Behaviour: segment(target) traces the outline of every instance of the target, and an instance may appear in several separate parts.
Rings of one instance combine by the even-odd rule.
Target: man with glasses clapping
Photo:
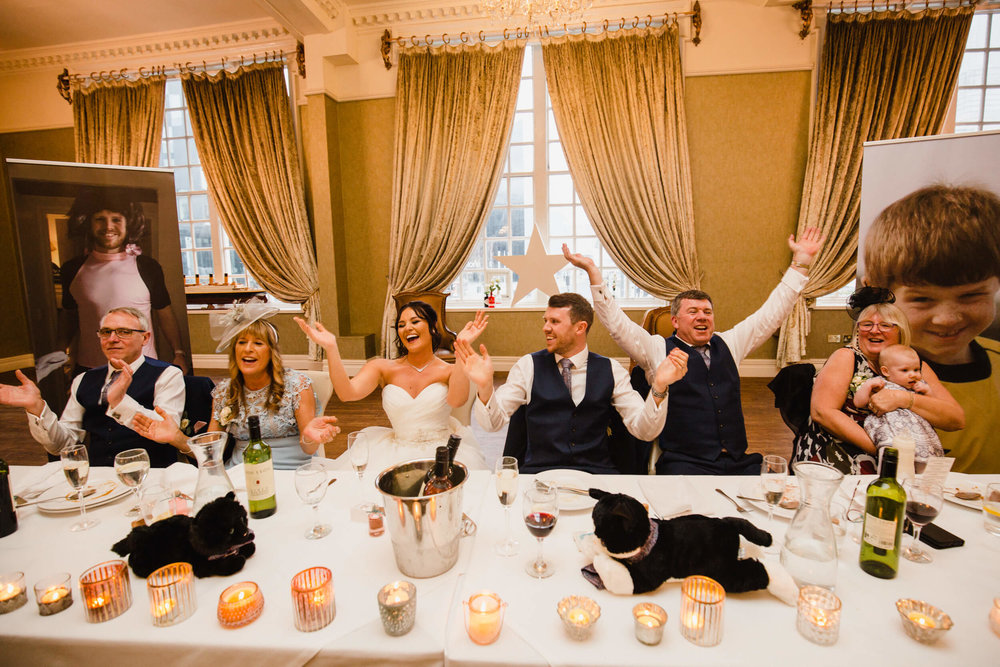
[[[147,450],[152,467],[165,467],[177,461],[177,449],[167,444],[157,443],[142,437],[132,429],[132,417],[141,413],[156,421],[162,418],[153,411],[153,405],[161,407],[179,424],[184,405],[185,387],[182,372],[178,367],[144,356],[142,350],[150,335],[148,319],[139,311],[129,306],[110,309],[101,320],[99,329],[95,333],[108,364],[85,372],[73,380],[67,404],[59,420],[41,397],[38,387],[19,370],[16,374],[21,386],[0,385],[0,404],[26,408],[31,435],[53,455],[66,446],[83,440],[89,434],[88,450],[91,466],[112,466],[117,452],[139,447]]]

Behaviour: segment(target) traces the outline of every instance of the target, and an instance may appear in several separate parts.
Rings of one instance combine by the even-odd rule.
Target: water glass
[[[983,498],[983,505],[984,527],[986,531],[992,535],[1000,536],[1000,483],[992,483],[987,485]]]

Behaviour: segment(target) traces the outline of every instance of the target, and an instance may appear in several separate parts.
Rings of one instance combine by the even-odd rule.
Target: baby
[[[895,344],[884,348],[879,355],[880,376],[870,378],[861,385],[854,396],[855,408],[866,409],[872,394],[882,389],[906,390],[916,394],[929,394],[929,386],[922,378],[920,357],[914,349],[905,345]],[[934,428],[923,418],[908,408],[899,408],[878,416],[873,414],[866,417],[864,424],[865,429],[877,448],[891,445],[893,437],[898,433],[909,431],[915,442],[915,458],[919,460],[944,454],[940,440]],[[910,407],[914,404],[911,396]]]

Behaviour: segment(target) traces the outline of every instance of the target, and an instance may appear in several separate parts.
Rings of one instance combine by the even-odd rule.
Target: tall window
[[[255,288],[260,287],[247,272],[222,225],[208,191],[207,183],[193,137],[190,118],[180,79],[172,78],[166,84],[165,117],[159,165],[174,171],[182,264],[186,282],[191,282],[196,274],[201,284],[209,284],[210,278],[217,283],[223,283],[227,273],[230,282]]]
[[[959,76],[956,106],[956,132],[973,132],[1000,129],[1000,10],[976,12],[972,20]]]
[[[587,217],[574,186],[558,135],[549,97],[546,88],[541,49],[538,45],[529,45],[526,50],[508,153],[492,211],[464,268],[450,288],[450,303],[460,306],[481,306],[488,286],[495,281],[500,287],[500,306],[509,307],[517,284],[517,276],[493,257],[525,254],[533,229],[537,225],[543,239],[548,239],[547,253],[559,253],[564,242],[571,250],[589,255],[598,263],[607,282],[621,303],[634,306],[654,304],[658,302],[630,281],[604,250]],[[589,281],[585,273],[571,266],[555,275],[561,290],[579,293],[589,298]],[[518,308],[545,306],[546,297],[536,291],[517,304]]]

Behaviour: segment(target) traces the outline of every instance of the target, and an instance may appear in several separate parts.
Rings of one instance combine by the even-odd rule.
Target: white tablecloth
[[[368,537],[367,523],[351,521],[349,509],[363,491],[348,472],[331,487],[320,509],[324,519],[334,525],[333,535],[314,542],[302,536],[313,516],[294,493],[291,472],[276,472],[279,512],[267,519],[251,522],[258,551],[238,575],[195,580],[199,608],[192,618],[170,628],[155,628],[150,621],[145,581],[132,575],[133,607],[117,619],[101,624],[87,624],[76,581],[85,568],[116,557],[109,547],[128,532],[129,520],[123,516],[128,500],[93,509],[102,524],[81,534],[68,531],[79,515],[47,515],[30,506],[19,511],[19,531],[0,540],[0,572],[23,571],[28,588],[45,575],[66,570],[73,576],[75,602],[70,609],[50,617],[40,617],[30,590],[28,605],[0,618],[0,662],[80,665],[158,659],[222,666],[280,662],[284,664],[537,665],[792,664],[835,664],[876,651],[898,664],[996,665],[1000,639],[989,628],[987,614],[1000,589],[1000,539],[984,532],[981,514],[947,503],[937,523],[967,540],[965,547],[933,552],[935,562],[924,566],[901,560],[899,577],[885,581],[868,576],[857,567],[858,546],[846,538],[840,560],[836,590],[843,603],[840,639],[832,648],[812,645],[795,631],[795,610],[764,592],[728,596],[725,603],[725,630],[720,646],[699,648],[682,639],[677,626],[680,583],[668,583],[655,593],[622,598],[593,588],[578,572],[584,561],[574,545],[572,534],[593,529],[589,511],[563,512],[543,548],[558,570],[549,580],[532,580],[523,570],[538,546],[522,523],[519,502],[512,508],[511,525],[522,550],[512,559],[494,555],[493,544],[504,535],[504,515],[487,472],[473,472],[464,489],[464,509],[479,525],[475,537],[462,539],[459,563],[446,574],[430,579],[414,579],[418,593],[416,628],[404,637],[387,637],[378,619],[376,593],[383,584],[405,578],[396,567],[389,536]],[[333,570],[337,613],[332,624],[312,634],[294,630],[289,581],[299,570],[322,564]],[[461,600],[483,588],[493,590],[509,604],[499,641],[486,647],[473,644],[465,634]],[[927,600],[950,614],[956,626],[935,646],[920,645],[904,635],[893,601],[905,597]],[[266,600],[262,617],[245,628],[225,631],[216,620],[216,603],[223,588],[244,579],[259,583]],[[559,598],[585,594],[598,602],[603,611],[590,640],[579,643],[568,638],[555,611]],[[644,599],[662,605],[669,615],[663,642],[652,648],[634,639],[631,607]],[[716,486],[735,494],[742,478],[687,477],[695,494],[694,511],[735,516],[735,509],[713,491]],[[593,477],[595,486],[644,498],[639,486],[677,484],[677,478],[606,477]],[[15,466],[11,474],[15,491],[37,471]],[[193,492],[194,474],[170,478],[182,491]],[[229,471],[242,501],[245,497],[242,471]],[[766,528],[766,514],[756,511],[746,517]],[[94,468],[91,479],[111,478],[112,470]],[[789,522],[775,518],[775,534],[780,538]],[[369,474],[365,493],[375,498]]]

